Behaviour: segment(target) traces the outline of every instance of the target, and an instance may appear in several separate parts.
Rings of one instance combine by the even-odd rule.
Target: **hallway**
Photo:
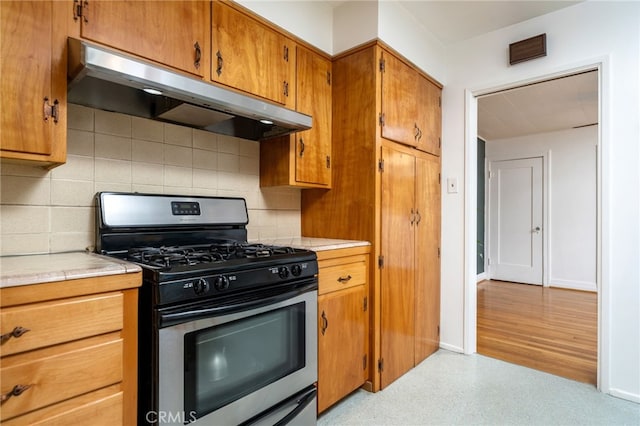
[[[593,385],[597,385],[597,294],[595,293],[489,280],[478,283],[477,304],[477,352],[483,355],[513,363]]]

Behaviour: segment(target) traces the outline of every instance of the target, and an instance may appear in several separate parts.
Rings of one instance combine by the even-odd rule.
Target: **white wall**
[[[516,82],[527,81],[592,64],[602,63],[602,110],[601,115],[603,208],[601,294],[600,319],[603,325],[600,338],[601,390],[640,403],[640,223],[639,126],[640,2],[597,2],[587,1],[543,16],[448,47],[448,79],[443,95],[443,177],[465,177],[465,144],[471,145],[475,134],[465,133],[466,114],[465,103],[466,89],[479,93],[488,89],[509,86]],[[443,195],[442,300],[442,343],[451,347],[463,347],[466,336],[464,332],[465,292],[464,271],[465,263],[463,238],[465,199],[464,193]],[[509,67],[508,62],[508,44],[541,33],[547,33],[547,57]]]
[[[364,1],[348,1],[343,3],[335,9],[334,14],[333,54],[338,54],[351,48],[378,37],[378,1]]]
[[[598,139],[598,126],[592,126],[576,129],[486,141],[486,158],[488,162],[499,160],[548,156],[549,169],[544,172],[549,178],[548,186],[549,192],[548,221],[545,225],[545,239],[549,239],[549,249],[546,275],[550,286],[596,291],[596,146]]]
[[[333,53],[332,39],[333,29],[333,7],[326,2],[314,1],[276,1],[236,0],[236,2],[278,26],[302,39],[329,54]]]
[[[445,58],[446,51],[443,45],[408,12],[398,1],[381,1],[379,4],[378,37],[432,77],[441,83],[446,85],[447,77],[447,64]]]

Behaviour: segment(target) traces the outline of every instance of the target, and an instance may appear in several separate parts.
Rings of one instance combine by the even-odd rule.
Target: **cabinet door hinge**
[[[438,147],[441,148],[441,137],[439,137],[438,140]]]
[[[383,370],[383,359],[379,359],[378,362],[378,372],[382,372]]]
[[[437,335],[440,336],[440,325],[438,325],[437,328]]]
[[[367,364],[367,357],[366,353],[363,357],[363,370],[366,370]]]
[[[440,96],[439,98],[439,107],[443,106],[442,105],[442,101]]]
[[[287,81],[284,81],[283,84],[283,92],[284,96],[288,97],[289,95],[289,89],[288,91],[289,85]]]
[[[379,124],[380,126],[384,126],[385,124],[385,118],[384,113],[380,113],[379,116]]]
[[[492,177],[492,173],[489,169],[488,174],[488,179],[491,179]]]
[[[74,16],[73,17],[74,21],[76,21],[81,17],[83,18],[83,22],[87,23],[89,21],[88,20],[85,13],[84,15],[84,9],[89,7],[87,6],[89,6],[88,0],[74,0],[73,8],[73,12]]]
[[[385,171],[384,170],[384,160],[382,159],[380,159],[378,163],[378,170],[381,172]]]
[[[368,302],[367,297],[364,297],[363,304],[363,311],[367,311],[368,306]]]
[[[330,85],[331,85],[331,72],[327,71],[327,84]]]
[[[438,258],[440,258],[441,254],[441,250],[439,246],[438,248]]]
[[[330,156],[327,155],[326,158],[326,168],[330,168],[331,166],[331,161]]]
[[[383,268],[384,266],[384,256],[380,255],[378,258],[378,266],[379,268]]]
[[[58,123],[59,113],[59,102],[56,98],[52,106],[49,102],[49,98],[45,96],[43,104],[43,115],[44,121],[48,121],[49,117],[53,118],[54,123]]]
[[[441,184],[441,173],[439,173],[438,176],[438,183]]]
[[[289,50],[288,46],[285,45],[283,51],[283,58],[287,63],[289,60]]]
[[[382,58],[380,58],[379,63],[379,71],[381,72],[385,72],[385,60]]]

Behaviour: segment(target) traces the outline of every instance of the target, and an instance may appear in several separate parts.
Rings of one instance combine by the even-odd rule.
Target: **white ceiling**
[[[533,134],[562,130],[594,124],[598,122],[598,71],[584,73],[540,83],[482,97],[478,99],[478,135],[487,141]]]
[[[483,97],[478,100],[478,135],[489,141],[499,139],[567,129],[596,123],[598,118],[598,92],[597,71],[554,80]],[[552,1],[505,0],[501,1],[423,0],[377,0],[381,1],[397,1],[445,46],[477,36],[574,5],[581,1],[556,0]],[[346,2],[339,0],[326,0],[335,7]]]
[[[597,72],[590,73],[549,81],[480,98],[478,102],[478,134],[488,141],[492,140],[567,129],[596,123],[598,115],[598,93]],[[441,41],[444,46],[502,28],[579,3],[579,1],[530,1],[522,0],[500,1],[459,1],[455,0],[443,1],[431,1],[399,0],[399,3]]]
[[[399,0],[398,2],[407,10],[445,45],[467,39],[502,28],[579,3],[579,1],[556,0],[552,1],[533,1],[521,0],[499,1],[459,1],[455,0],[441,1],[434,1]]]

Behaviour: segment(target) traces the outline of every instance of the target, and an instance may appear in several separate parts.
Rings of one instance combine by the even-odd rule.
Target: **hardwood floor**
[[[596,385],[597,377],[597,294],[595,293],[497,281],[483,281],[478,284],[477,301],[477,353],[571,379]]]

